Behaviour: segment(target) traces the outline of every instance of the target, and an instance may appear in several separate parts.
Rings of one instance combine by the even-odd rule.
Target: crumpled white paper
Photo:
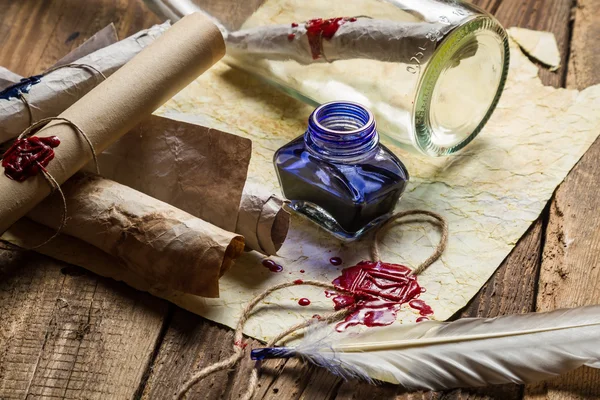
[[[443,256],[418,278],[427,291],[421,296],[435,311],[435,319],[444,320],[465,306],[492,274],[543,209],[556,187],[596,138],[600,130],[600,85],[577,91],[543,86],[537,75],[537,67],[512,43],[511,67],[505,92],[495,113],[481,134],[464,152],[448,158],[436,159],[406,153],[398,147],[389,146],[406,164],[411,174],[411,182],[397,209],[423,208],[438,212],[448,219],[450,231],[448,247]],[[219,63],[160,109],[159,114],[226,130],[252,139],[254,148],[248,178],[272,190],[279,190],[272,162],[273,151],[304,132],[311,108],[282,94],[253,77]],[[275,260],[284,266],[284,272],[272,273],[261,265],[262,256],[255,252],[245,254],[221,280],[221,299],[206,299],[175,296],[176,303],[204,317],[234,327],[247,300],[271,285],[300,278],[330,281],[339,275],[341,269],[368,258],[369,239],[349,244],[340,242],[308,221],[294,216],[287,240]],[[268,339],[287,327],[314,314],[332,312],[332,301],[324,297],[323,290],[300,286],[281,291],[263,301],[263,310],[254,314],[246,326],[246,334],[261,339]],[[393,230],[387,236],[381,249],[383,261],[415,266],[429,255],[440,236],[430,225],[414,224]],[[414,322],[417,316],[407,308],[398,318],[404,322]],[[327,261],[333,256],[341,256],[344,265],[335,267]],[[303,297],[309,298],[313,304],[302,308],[296,302]]]
[[[518,43],[522,50],[531,57],[550,67],[551,71],[557,70],[560,66],[561,58],[557,42],[555,36],[551,32],[539,31],[516,27],[512,27],[506,31],[514,41]]]

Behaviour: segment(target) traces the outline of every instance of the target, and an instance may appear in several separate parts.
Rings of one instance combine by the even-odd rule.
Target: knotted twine
[[[17,138],[16,142],[32,135],[43,128],[48,123],[52,121],[56,121],[70,125],[76,132],[82,136],[90,148],[97,173],[99,174],[99,165],[96,152],[90,139],[74,122],[62,117],[48,117],[34,122],[32,107],[28,100],[20,90],[17,96],[23,103],[28,112],[30,124]],[[0,250],[35,250],[47,244],[57,237],[65,226],[67,222],[67,204],[65,196],[59,184],[53,176],[48,172],[44,166],[37,162],[39,168],[43,176],[51,188],[51,193],[58,192],[61,198],[63,209],[60,223],[53,235],[42,243],[33,247],[26,248],[16,247],[0,247]],[[105,80],[107,79],[103,72],[91,65],[85,64],[70,63],[53,67],[46,70],[39,76],[43,77],[55,71],[65,68],[78,68],[86,70],[90,70],[100,76]]]
[[[254,309],[262,300],[275,291],[293,286],[304,285],[314,286],[334,290],[338,292],[353,294],[352,292],[326,282],[311,280],[304,280],[300,282],[287,282],[272,286],[253,298],[244,308],[235,329],[233,348],[233,353],[229,358],[212,364],[200,370],[184,383],[182,387],[175,396],[175,400],[184,399],[188,391],[196,384],[205,378],[217,372],[227,369],[234,368],[244,355],[243,329]],[[382,236],[394,226],[413,221],[398,221],[404,217],[420,215],[432,218],[432,220],[421,220],[438,226],[441,232],[440,240],[435,249],[433,254],[411,271],[409,275],[418,275],[440,258],[446,247],[448,236],[448,226],[445,218],[435,212],[415,209],[396,213],[376,231],[370,247],[370,254],[374,262],[380,262],[379,242]],[[273,347],[278,342],[289,335],[307,327],[315,322],[310,319],[293,326],[282,332],[268,342],[265,347]],[[247,389],[240,400],[249,400],[253,395],[258,384],[260,362],[257,362],[252,370]],[[333,322],[344,319],[353,309],[343,309],[321,318],[320,322]]]
[[[58,192],[61,198],[63,206],[61,220],[59,225],[52,236],[40,244],[33,247],[26,248],[12,247],[2,247],[3,250],[33,250],[44,246],[57,237],[65,226],[67,221],[67,204],[65,196],[59,184],[56,180],[39,161],[36,161],[40,171],[51,189],[51,193]],[[17,137],[16,142],[24,139],[32,135],[42,129],[48,122],[55,121],[70,125],[76,132],[82,136],[90,148],[97,172],[99,175],[99,166],[96,152],[91,141],[81,128],[73,122],[63,117],[49,117],[40,120],[34,123],[27,128]]]
[[[79,64],[71,63],[53,67],[48,69],[37,77],[43,77],[57,70],[65,68],[77,68],[86,70],[90,70],[100,76],[105,80],[107,79],[103,72],[92,66],[88,64]],[[33,113],[33,109],[31,105],[27,99],[21,91],[18,92],[18,97],[24,105],[28,112],[30,125],[34,123]]]

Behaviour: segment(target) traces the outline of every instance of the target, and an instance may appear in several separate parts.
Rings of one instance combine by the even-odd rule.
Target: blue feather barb
[[[263,348],[253,349],[251,352],[251,359],[256,361],[260,361],[268,359],[274,359],[291,358],[296,355],[296,351],[294,348],[284,347],[276,347],[272,348]]]

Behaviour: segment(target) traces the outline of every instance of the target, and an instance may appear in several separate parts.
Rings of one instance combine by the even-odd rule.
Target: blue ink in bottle
[[[354,240],[389,217],[408,183],[409,175],[405,166],[393,153],[380,143],[375,121],[371,112],[359,104],[351,102],[332,102],[321,105],[310,115],[306,133],[279,149],[274,155],[274,163],[284,196],[289,200],[292,209],[315,222],[339,238],[346,240]]]

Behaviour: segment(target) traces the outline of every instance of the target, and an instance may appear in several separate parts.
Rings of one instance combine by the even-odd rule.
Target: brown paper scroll
[[[169,288],[206,297],[219,297],[218,280],[245,248],[243,237],[221,229],[174,207],[121,184],[95,175],[77,174],[61,186],[68,204],[68,221],[62,232],[86,242],[121,260],[130,270],[145,277],[148,281],[155,282]],[[39,204],[26,216],[34,221],[54,229],[60,224],[61,197],[56,193]]]
[[[182,19],[152,44],[141,52],[128,63],[60,115],[74,123],[86,133],[97,152],[101,152],[207,69],[224,56],[225,48],[220,31],[202,15],[192,14]],[[0,233],[4,231],[17,220],[28,212],[50,193],[50,188],[43,176],[39,175],[20,183],[0,175]],[[86,142],[70,125],[53,123],[39,131],[38,136],[58,136],[62,143],[56,150],[56,157],[47,168],[50,174],[61,184],[92,159],[92,155]]]
[[[251,153],[250,140],[214,129],[157,116],[151,116],[118,141],[99,156],[101,174],[106,177],[173,205],[195,216],[224,229],[244,235],[248,248],[273,256],[285,240],[289,226],[289,214],[282,209],[283,201],[257,185],[245,184],[247,169]],[[91,172],[95,166],[89,163],[87,167]]]

